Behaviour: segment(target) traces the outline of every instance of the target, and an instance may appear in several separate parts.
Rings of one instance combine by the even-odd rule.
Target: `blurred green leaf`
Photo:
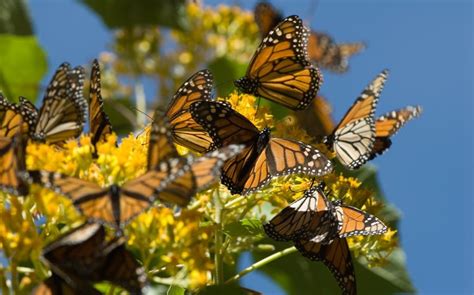
[[[247,236],[258,237],[264,237],[264,232],[261,221],[258,219],[245,219],[228,224],[224,228],[224,233],[232,237],[243,237]]]
[[[233,81],[245,75],[247,65],[243,64],[224,56],[224,57],[217,58],[210,62],[208,65],[209,70],[211,71],[214,77],[217,91],[217,95],[222,97],[227,95],[232,92],[235,88]]]
[[[33,35],[33,30],[29,15],[28,16],[27,2],[23,0],[2,0],[0,3],[0,34],[25,35]]]
[[[32,101],[36,101],[41,79],[46,72],[47,68],[46,54],[45,53],[34,36],[17,36],[5,34],[0,34],[0,90],[5,96],[11,100],[17,100],[18,95],[24,96]]]
[[[279,259],[259,269],[269,276],[282,288],[289,294],[296,294],[300,295],[313,294],[339,294],[340,290],[335,279],[327,268],[323,263],[310,261],[298,253],[295,253]],[[383,267],[369,268],[360,263],[358,260],[354,260],[358,291],[359,294],[382,294],[413,293],[414,289],[412,284],[406,271],[405,262],[403,258],[403,250],[397,249],[388,259],[388,264]],[[291,245],[290,243],[279,243],[266,239],[266,243],[273,243],[277,249],[279,251]],[[264,258],[269,255],[256,252],[252,254],[255,262]]]
[[[107,27],[112,28],[130,27],[138,25],[157,25],[181,29],[185,23],[184,16],[184,0],[139,0],[135,1],[123,0],[79,0],[100,16]]]
[[[136,126],[134,125],[136,121],[136,113],[133,109],[134,105],[130,99],[124,98],[115,98],[111,99],[104,100],[104,110],[109,117],[114,131],[117,135],[126,135],[136,130]]]
[[[167,295],[184,295],[185,293],[185,289],[179,286],[173,285],[171,285],[168,290],[167,293]]]

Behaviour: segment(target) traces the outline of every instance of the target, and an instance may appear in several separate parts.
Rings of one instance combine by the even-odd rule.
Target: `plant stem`
[[[136,116],[137,126],[144,126],[146,118],[143,112],[146,112],[146,98],[143,85],[140,81],[138,77],[136,77],[135,80],[134,86],[134,90],[136,102],[136,110],[137,108]]]
[[[246,268],[225,282],[226,284],[231,283],[238,280],[242,277],[251,272],[271,262],[287,255],[295,252],[298,250],[293,246],[273,254],[257,262]]]
[[[215,236],[215,243],[214,248],[215,246],[214,252],[215,251],[214,255],[215,265],[215,284],[218,285],[224,283],[223,264],[222,255],[221,250],[223,241],[222,230],[222,225],[221,221],[222,215],[222,205],[219,194],[219,191],[217,190],[214,195],[215,213],[215,221],[216,225]]]

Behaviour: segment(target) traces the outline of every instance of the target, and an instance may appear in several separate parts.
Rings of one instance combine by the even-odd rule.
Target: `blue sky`
[[[407,1],[385,1],[357,0],[319,1],[314,12],[309,9],[315,6],[309,1],[280,1],[273,1],[286,15],[297,14],[309,21],[313,29],[330,33],[338,41],[365,41],[369,47],[364,53],[352,59],[350,71],[344,75],[333,75],[326,73],[321,93],[329,98],[333,104],[335,118],[340,118],[368,82],[384,68],[390,68],[390,75],[378,105],[378,114],[410,104],[420,104],[425,109],[422,117],[408,124],[395,138],[391,150],[372,162],[378,167],[381,184],[388,198],[403,213],[400,231],[403,246],[407,254],[408,268],[415,285],[421,294],[472,294],[473,288],[473,180],[473,75],[474,68],[473,59],[474,46],[473,33],[473,3],[469,1]],[[49,79],[52,70],[64,60],[73,64],[86,64],[106,49],[111,40],[111,35],[96,16],[75,1],[45,0],[30,0],[31,13],[39,39],[49,56]],[[278,290],[262,281],[261,277],[255,276],[243,281],[249,286],[275,295]],[[239,1],[247,8],[252,9],[255,1]],[[213,0],[205,3],[214,4],[223,2]]]

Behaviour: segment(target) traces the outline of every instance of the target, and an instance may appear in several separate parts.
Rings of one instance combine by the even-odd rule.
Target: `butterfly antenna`
[[[151,120],[153,121],[153,118],[147,114],[147,113],[135,107],[133,107],[134,110],[140,113],[141,113]]]

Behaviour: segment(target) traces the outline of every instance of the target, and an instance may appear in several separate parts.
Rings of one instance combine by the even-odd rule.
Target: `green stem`
[[[19,278],[17,268],[17,264],[15,260],[13,259],[12,259],[10,264],[11,272],[11,284],[13,292],[13,294],[19,294]]]
[[[293,246],[273,254],[257,262],[246,268],[225,282],[226,284],[234,282],[238,280],[242,277],[251,272],[271,262],[287,255],[295,252],[298,250]]]
[[[221,217],[222,219],[222,205],[219,194],[219,191],[217,190],[214,195],[215,213],[215,221],[216,225],[215,236],[215,251],[214,255],[215,269],[215,284],[218,285],[224,283],[223,264],[223,259],[221,251],[223,241],[222,228]]]

